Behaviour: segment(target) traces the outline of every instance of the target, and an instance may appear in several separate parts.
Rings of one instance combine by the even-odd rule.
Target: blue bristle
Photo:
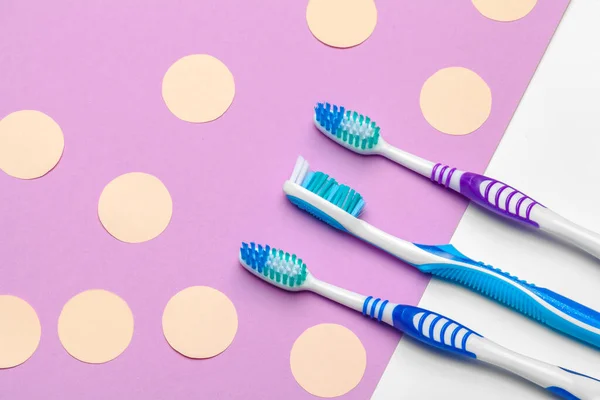
[[[323,183],[326,182],[328,176],[327,175],[320,172],[316,172],[311,180],[311,181],[307,189],[313,191],[318,191],[320,187],[321,188]]]
[[[309,170],[305,177],[303,183],[302,181],[302,186],[305,188],[309,185],[311,181],[314,174],[314,172]]]
[[[339,207],[342,208],[343,201],[344,201],[350,189],[349,187],[345,185],[341,185],[340,190],[338,190],[338,194],[337,195],[334,199],[334,204]]]
[[[338,183],[334,181],[334,185],[335,184],[331,189],[329,195],[326,197],[325,198],[326,200],[331,202],[331,200],[337,192],[337,191],[339,188],[340,187],[336,184]]]
[[[268,259],[271,249],[268,245],[264,247],[261,245],[257,245],[252,242],[248,245],[247,243],[243,242],[240,251],[240,256],[243,261],[251,268],[256,271],[264,274]]]
[[[318,123],[322,127],[328,132],[335,135],[342,121],[344,114],[344,107],[339,107],[336,105],[332,105],[329,103],[317,103],[314,109],[315,113],[315,118]]]
[[[351,189],[346,197],[346,198],[341,206],[341,208],[347,211],[349,211],[350,206],[355,198],[354,196],[355,192],[353,189]]]
[[[332,179],[328,179],[327,182],[326,181],[324,185],[322,185],[321,189],[318,193],[319,196],[326,198],[329,191],[334,183],[334,180]]]
[[[355,215],[360,214],[360,211],[364,208],[365,204],[365,202],[363,198],[361,198],[352,211],[352,214]]]
[[[354,216],[358,217],[362,211],[365,205],[365,201],[359,193],[346,185],[341,185],[332,177],[322,172],[318,172],[309,171],[302,184],[304,188],[315,194]]]

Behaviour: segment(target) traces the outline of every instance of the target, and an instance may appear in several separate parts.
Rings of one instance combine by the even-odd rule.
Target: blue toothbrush
[[[380,230],[358,218],[365,205],[365,201],[359,193],[345,185],[338,184],[335,179],[321,172],[310,171],[308,162],[299,156],[290,180],[284,183],[284,192],[292,203],[319,219],[340,230],[351,234],[388,252],[421,271],[466,287],[501,303],[537,321],[566,334],[600,348],[600,313],[550,290],[529,283],[491,266],[473,260],[461,253],[453,245],[426,245],[416,244],[400,239]]]
[[[411,306],[392,303],[386,300],[358,294],[335,286],[315,278],[308,270],[305,263],[295,255],[267,246],[243,243],[239,255],[240,262],[249,272],[275,286],[288,291],[311,291],[372,318],[388,324],[414,338],[430,346],[455,354],[475,358],[483,362],[500,367],[524,378],[567,400],[579,399],[600,400],[600,381],[591,377],[537,360],[515,352],[496,344],[457,322],[434,312]]]

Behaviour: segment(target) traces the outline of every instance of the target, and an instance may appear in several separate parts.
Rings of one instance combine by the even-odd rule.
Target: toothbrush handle
[[[417,307],[405,305],[396,305],[392,312],[392,319],[394,327],[408,335],[428,345],[448,352],[473,358],[476,358],[476,354],[468,350],[466,345],[471,335],[482,337],[479,334],[451,319],[430,311]]]
[[[538,207],[543,208],[544,206],[523,193],[497,180],[473,173],[469,172],[464,172],[438,163],[432,168],[431,180],[439,184],[453,189],[477,204],[507,218],[528,224],[539,228],[539,224],[532,217],[533,210]],[[454,180],[451,177],[456,176]]]
[[[577,302],[552,291],[527,282],[491,266],[473,260],[461,253],[452,245],[429,246],[425,245],[414,245],[430,254],[429,258],[432,262],[419,265],[414,265],[421,271],[468,288],[503,304],[533,319],[561,332],[600,348],[600,313]],[[437,256],[434,260],[431,255]],[[428,256],[424,254],[423,259]]]
[[[600,399],[600,381],[591,377],[540,361],[509,350],[483,337],[472,330],[451,319],[430,311],[416,307],[404,305],[396,305],[392,312],[393,326],[410,336],[426,344],[448,352],[474,358],[507,370],[532,382],[565,399]]]
[[[569,221],[547,208],[522,192],[500,181],[481,175],[469,172],[465,172],[438,163],[432,168],[430,179],[439,184],[450,188],[460,193],[475,203],[504,217],[524,223],[552,234],[562,239],[570,242],[596,257],[600,259],[600,235]]]

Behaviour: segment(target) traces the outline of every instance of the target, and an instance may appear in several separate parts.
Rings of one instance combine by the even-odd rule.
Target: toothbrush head
[[[360,154],[375,154],[375,148],[380,141],[380,127],[367,116],[360,114],[355,111],[347,110],[342,106],[331,105],[330,103],[317,103],[314,109],[314,122],[317,128],[326,136],[335,141],[339,144],[351,150]]]
[[[306,191],[318,196],[332,205],[358,219],[366,204],[362,196],[353,189],[346,185],[339,184],[334,178],[322,172],[315,172],[310,170],[308,162],[303,157],[299,156],[291,177],[290,182],[300,186],[307,191],[299,189],[286,190],[287,197],[293,204],[306,211],[315,217],[342,231],[347,230],[332,216],[333,212],[328,210],[329,214],[316,206],[316,202],[310,199],[311,195],[307,194]]]
[[[279,288],[290,291],[299,291],[304,289],[307,278],[310,274],[304,262],[294,254],[292,254],[273,248],[268,245],[264,246],[253,243],[243,243],[240,249],[239,258],[241,265],[256,276],[266,281]]]

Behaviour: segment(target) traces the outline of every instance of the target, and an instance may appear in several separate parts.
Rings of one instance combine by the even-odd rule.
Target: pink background
[[[383,159],[357,157],[322,137],[311,125],[312,104],[324,98],[368,114],[382,126],[384,138],[394,144],[428,158],[478,172],[483,171],[502,135],[567,5],[567,0],[541,1],[527,17],[515,23],[498,23],[482,17],[468,0],[377,1],[379,20],[373,36],[355,49],[331,49],[312,38],[305,21],[306,1],[165,0],[0,1],[0,117],[18,109],[36,109],[47,113],[62,126],[66,144],[63,158],[56,169],[40,180],[21,181],[0,173],[0,293],[16,294],[31,303],[39,314],[43,331],[39,349],[25,365],[0,372],[0,399],[247,399],[311,399],[295,382],[289,370],[289,352],[296,337],[312,325],[324,322],[340,323],[352,329],[363,341],[369,358],[365,378],[346,398],[363,400],[371,395],[398,341],[400,334],[311,294],[290,295],[260,283],[237,264],[237,248],[242,240],[267,243],[302,255],[315,275],[349,289],[416,305],[429,279],[410,267],[305,215],[286,201],[281,188],[300,153],[318,168],[359,190],[369,203],[364,218],[379,227],[411,241],[430,243],[447,243],[467,204],[463,200]],[[94,288],[112,290],[127,300],[135,316],[135,332],[130,347],[115,361],[102,365],[87,365],[71,358],[61,347],[56,332],[56,320],[64,303],[79,291]],[[209,285],[226,293],[236,305],[239,317],[238,334],[228,351],[211,360],[188,360],[170,348],[162,336],[161,314],[170,296],[190,285]],[[106,233],[97,219],[97,200],[105,184],[118,175],[135,170],[154,174],[168,186],[174,202],[173,221],[159,238],[136,246],[119,242]],[[161,98],[161,78],[169,66],[181,56],[206,52],[224,61],[235,77],[237,95],[229,111],[216,122],[194,125],[179,120],[168,111]],[[421,84],[438,69],[462,65],[480,74],[493,91],[493,112],[482,128],[470,135],[456,138],[436,132],[422,117],[418,103]]]

